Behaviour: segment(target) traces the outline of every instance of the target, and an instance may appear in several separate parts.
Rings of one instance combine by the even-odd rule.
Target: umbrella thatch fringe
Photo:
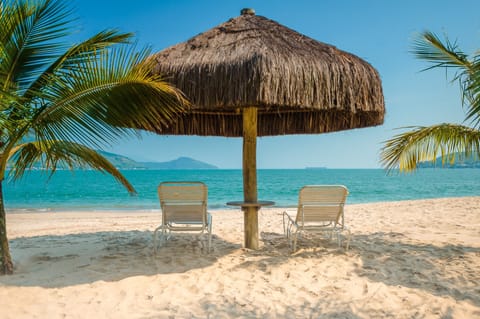
[[[369,112],[361,112],[353,113],[345,111],[336,111],[332,110],[322,111],[305,111],[303,112],[283,110],[275,114],[269,113],[258,113],[258,123],[257,132],[258,136],[272,136],[286,134],[313,134],[344,130],[350,129],[354,127],[358,128],[382,124],[383,122],[383,115],[373,111]],[[242,119],[242,115],[235,112],[225,110],[222,112],[190,112],[179,118],[173,125],[169,126],[158,127],[156,133],[167,135],[189,135],[212,136],[241,137],[243,133]]]
[[[188,96],[195,108],[202,109],[209,109],[230,107],[257,106],[265,108],[281,105],[287,108],[312,108],[320,110],[333,109],[346,109],[353,112],[360,111],[382,111],[384,103],[382,91],[378,74],[373,68],[365,63],[358,63],[353,64],[346,59],[334,63],[329,61],[321,60],[293,62],[289,64],[283,64],[271,57],[254,56],[250,60],[237,62],[233,64],[226,61],[219,61],[220,57],[216,58],[216,64],[197,63],[194,68],[188,68],[183,65],[172,64],[162,65],[159,71],[167,76],[167,80],[171,82],[183,92],[188,92]],[[261,70],[276,70],[270,72]]]

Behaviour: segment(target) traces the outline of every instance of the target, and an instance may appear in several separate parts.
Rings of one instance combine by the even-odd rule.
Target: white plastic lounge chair
[[[162,223],[154,232],[154,251],[157,252],[157,247],[158,233],[160,230],[160,245],[170,238],[171,232],[175,231],[188,232],[198,232],[201,234],[207,234],[208,238],[208,251],[210,251],[212,230],[212,217],[207,211],[207,201],[208,193],[207,186],[201,182],[162,182],[158,187],[158,192],[162,213]]]
[[[340,185],[309,185],[302,188],[299,193],[298,207],[295,215],[295,211],[292,212],[288,211],[283,212],[283,220],[284,232],[294,253],[296,250],[297,239],[303,232],[316,233],[329,233],[331,238],[336,235],[339,247],[341,244],[341,239],[340,235],[343,231],[347,231],[346,251],[349,247],[351,234],[344,224],[344,206],[348,192],[347,187]]]

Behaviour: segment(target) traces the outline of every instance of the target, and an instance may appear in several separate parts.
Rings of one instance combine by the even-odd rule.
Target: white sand
[[[238,210],[212,212],[214,220],[213,253],[205,254],[197,238],[190,235],[176,235],[155,257],[152,253],[152,233],[161,218],[156,212],[72,212],[8,214],[7,220],[11,249],[16,268],[14,275],[0,277],[0,318],[303,318],[480,318],[480,197],[461,198],[352,205],[346,206],[346,221],[353,233],[351,247],[347,253],[325,238],[315,242],[304,239],[300,241],[298,251],[292,255],[283,236],[281,209],[263,209],[260,213],[261,249],[257,251],[243,249],[243,214]]]

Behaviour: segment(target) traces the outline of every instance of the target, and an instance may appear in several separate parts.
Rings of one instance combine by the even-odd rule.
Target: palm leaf
[[[63,54],[57,57],[41,75],[32,83],[25,93],[25,98],[32,98],[36,96],[38,91],[47,83],[49,82],[54,74],[61,74],[64,76],[68,76],[72,71],[81,66],[85,58],[91,58],[99,55],[106,49],[115,44],[127,43],[132,36],[132,33],[119,33],[115,30],[105,30],[82,42],[71,47]]]
[[[480,57],[477,53],[473,60],[472,66],[472,70],[470,74],[470,79],[469,84],[466,89],[470,94],[471,98],[470,99],[470,104],[466,116],[466,120],[470,120],[473,126],[478,128],[480,125]]]
[[[123,47],[114,50],[106,51],[97,59],[86,60],[80,67],[74,70],[67,76],[52,79],[42,102],[46,105],[39,109],[30,127],[34,128],[37,138],[45,140],[70,140],[100,148],[113,142],[122,136],[136,133],[135,128],[153,127],[160,122],[168,125],[182,111],[186,101],[180,92],[150,73],[150,69],[145,62],[149,54],[149,50],[145,49],[133,55],[134,48]]]
[[[435,160],[439,154],[442,158],[442,165],[447,159],[451,162],[456,159],[450,155],[456,152],[468,154],[480,154],[480,131],[464,126],[446,123],[428,127],[407,127],[410,131],[399,134],[384,142],[384,146],[381,151],[381,161],[383,166],[390,170],[398,168],[402,171],[411,171],[415,170],[419,162],[426,161]]]
[[[438,67],[459,67],[467,69],[471,67],[466,55],[458,49],[457,43],[452,43],[446,36],[445,44],[440,40],[438,36],[431,32],[424,32],[413,41],[413,52],[417,58],[428,61],[434,65],[425,69],[426,70]]]
[[[61,54],[66,48],[65,42],[58,40],[69,34],[68,26],[71,21],[66,18],[70,15],[70,10],[67,9],[66,2],[47,0],[32,2],[28,1],[20,2],[15,2],[15,6],[10,13],[7,24],[7,28],[10,33],[6,34],[2,37],[3,50],[4,57],[1,68],[7,74],[9,81],[13,81],[18,84],[19,89],[23,88],[40,74],[54,58]]]
[[[68,141],[55,141],[41,142],[35,141],[18,145],[10,152],[9,157],[12,162],[14,167],[10,173],[13,178],[17,179],[23,175],[25,171],[33,167],[34,164],[39,163],[53,174],[56,170],[58,165],[66,166],[72,169],[83,167],[89,167],[104,173],[109,173],[131,193],[135,193],[135,189],[121,173],[118,169],[117,169],[104,157],[94,150],[79,144]]]
[[[445,44],[433,32],[425,32],[414,41],[413,53],[418,57],[433,64],[424,70],[441,67],[458,69],[454,76],[453,81],[458,81],[460,85],[462,93],[462,104],[467,108],[466,119],[470,121],[476,128],[480,123],[480,63],[479,54],[475,55],[473,59],[469,59],[468,56],[459,49],[457,43],[453,43],[445,36]]]

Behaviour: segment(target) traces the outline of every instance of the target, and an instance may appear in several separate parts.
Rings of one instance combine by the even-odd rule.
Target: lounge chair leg
[[[297,232],[294,236],[293,240],[292,251],[293,252],[297,251],[296,250],[296,247],[298,234]]]
[[[211,246],[212,232],[212,217],[209,213],[207,216],[208,220],[208,230],[207,228],[208,234],[208,239],[207,252],[210,253]]]
[[[348,234],[346,242],[346,250],[348,251],[350,243],[351,238],[351,234],[350,230],[347,230]]]
[[[210,232],[208,235],[208,239],[207,252],[210,253],[211,249],[211,236],[212,236]]]
[[[158,232],[159,228],[156,228],[153,235],[153,246],[154,252],[156,255],[157,251],[157,246],[158,236]]]
[[[209,254],[211,250],[212,234],[212,228],[211,219],[210,222],[208,232],[208,252]]]
[[[164,245],[164,242],[168,239],[169,235],[168,233],[167,235],[167,230],[164,228],[162,228],[162,231],[160,237],[159,243],[160,243],[159,245],[160,247]]]

